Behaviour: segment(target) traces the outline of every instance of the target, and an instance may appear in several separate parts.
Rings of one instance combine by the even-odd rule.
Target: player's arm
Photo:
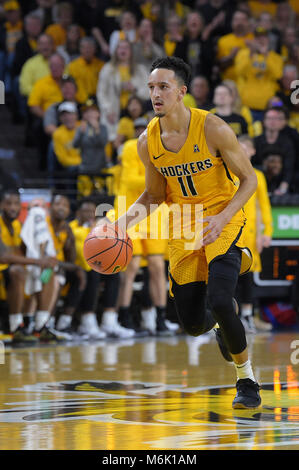
[[[148,216],[159,205],[166,199],[166,180],[156,169],[150,160],[147,145],[147,133],[146,131],[141,134],[138,140],[137,148],[139,156],[141,159],[145,167],[145,190],[141,195],[122,217],[121,217],[115,222],[125,230],[135,225]]]
[[[208,146],[212,154],[215,155],[219,152],[229,171],[238,177],[240,183],[237,191],[224,210],[215,216],[206,217],[203,221],[208,223],[203,232],[205,236],[203,240],[204,245],[210,244],[216,240],[220,234],[223,228],[231,219],[244,205],[250,198],[255,191],[257,186],[257,179],[253,168],[249,160],[246,156],[231,128],[221,119],[213,114],[209,114],[206,119],[205,128],[205,134]]]

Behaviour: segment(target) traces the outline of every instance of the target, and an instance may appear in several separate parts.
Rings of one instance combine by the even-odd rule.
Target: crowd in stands
[[[28,211],[28,219],[35,209],[54,248],[54,253],[45,251],[42,260],[28,255],[18,216],[21,202],[16,188],[4,187],[0,220],[2,297],[9,303],[9,328],[15,339],[57,338],[67,334],[77,317],[77,334],[98,338],[109,336],[132,337],[138,333],[129,315],[133,282],[140,267],[140,256],[124,276],[109,276],[104,279],[89,270],[82,256],[82,244],[92,224],[97,201],[107,201],[126,193],[125,184],[141,192],[144,179],[134,159],[136,139],[153,116],[147,84],[151,63],[160,56],[178,56],[191,65],[192,77],[184,102],[186,106],[202,108],[218,115],[231,126],[238,138],[247,137],[253,150],[250,156],[253,166],[263,174],[269,195],[299,194],[299,95],[296,89],[299,83],[299,2],[295,0],[282,1],[260,0],[164,0],[75,0],[71,2],[54,0],[0,0],[0,79],[5,83],[5,98],[13,123],[24,127],[24,144],[32,150],[32,167],[40,170],[55,195],[49,208],[39,201]],[[165,317],[166,297],[153,298],[164,282],[165,251],[161,250],[158,257],[149,255],[143,267],[144,286],[142,322],[143,330],[171,334],[176,327]],[[26,293],[25,285],[28,266],[35,266],[39,271],[50,271],[49,280],[41,283],[37,291]],[[53,320],[61,297],[64,303],[64,309],[53,330]],[[100,326],[96,313],[99,292],[101,292],[102,318]],[[35,326],[28,320],[25,334],[23,327],[25,318],[31,318],[34,312]],[[14,247],[14,253],[6,253],[4,246]]]

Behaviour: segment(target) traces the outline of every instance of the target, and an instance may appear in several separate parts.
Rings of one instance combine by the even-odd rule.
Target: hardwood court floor
[[[196,339],[184,336],[165,339],[149,338],[134,340],[109,340],[93,343],[17,348],[6,347],[4,364],[0,365],[0,450],[66,449],[71,450],[151,450],[164,449],[195,450],[242,450],[299,449],[299,332],[261,334],[249,337],[250,351],[256,376],[262,385],[262,407],[253,411],[233,410],[231,405],[235,392],[235,374],[233,366],[223,361],[213,335],[205,335]]]

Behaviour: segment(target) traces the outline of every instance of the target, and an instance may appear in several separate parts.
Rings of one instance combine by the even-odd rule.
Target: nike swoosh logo
[[[154,161],[155,160],[159,158],[164,155],[166,154],[164,153],[161,154],[157,156],[153,156]]]

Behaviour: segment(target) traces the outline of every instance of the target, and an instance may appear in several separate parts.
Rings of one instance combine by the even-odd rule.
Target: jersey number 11
[[[193,180],[191,175],[187,175],[189,176],[186,176],[187,186],[190,192],[192,196],[196,196],[198,194],[194,186]],[[187,190],[185,182],[183,177],[179,176],[181,177],[178,177],[178,181],[180,185],[183,195],[183,196],[188,197],[190,194],[188,194],[188,190]]]

